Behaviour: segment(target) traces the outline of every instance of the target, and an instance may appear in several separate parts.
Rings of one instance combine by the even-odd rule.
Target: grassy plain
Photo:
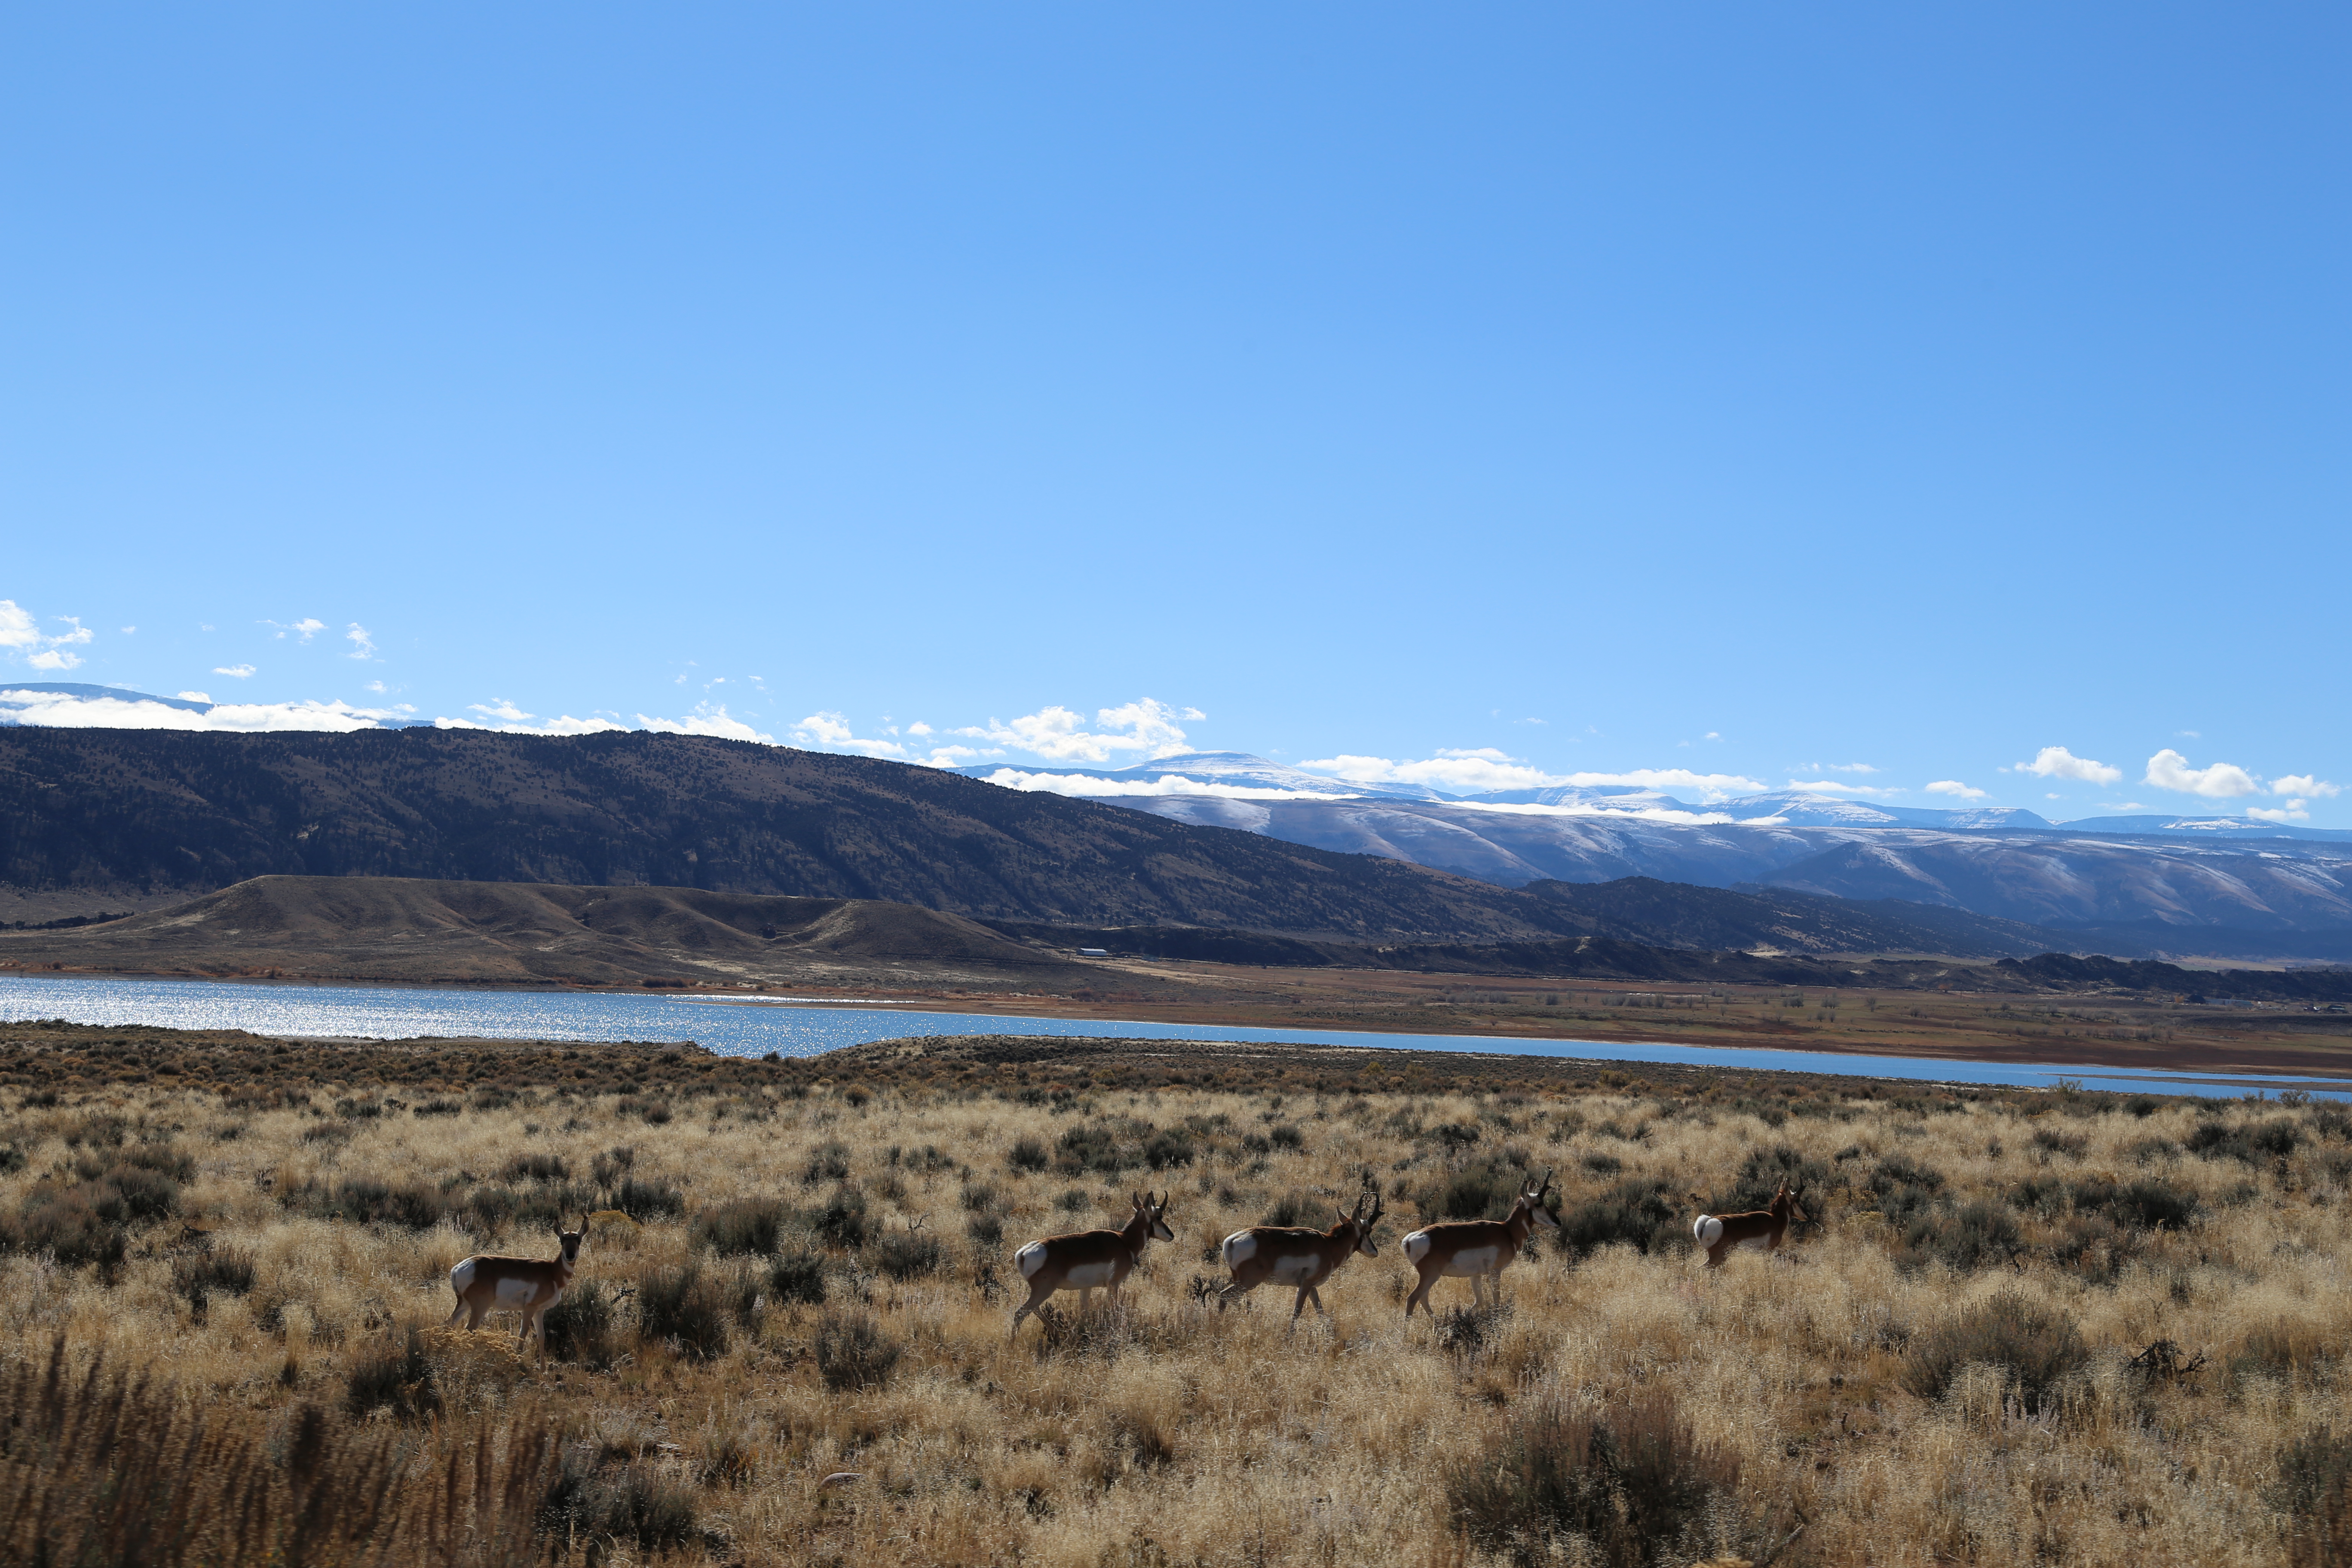
[[[0,1025],[0,1298],[17,1330],[0,1382],[5,1556],[93,1562],[525,1561],[1125,1564],[1609,1563],[2261,1564],[2342,1549],[2352,1429],[2341,1365],[2352,1122],[2336,1107],[1938,1088],[1498,1057],[992,1038],[876,1046],[803,1063],[719,1060],[690,1047],[283,1042],[236,1035]],[[1222,1314],[1202,1300],[1219,1237],[1252,1222],[1326,1219],[1369,1173],[1391,1196],[1378,1258],[1355,1258],[1323,1293],[1332,1314],[1290,1326],[1286,1291]],[[1557,1170],[1562,1229],[1509,1273],[1500,1312],[1468,1314],[1466,1285],[1440,1286],[1441,1318],[1404,1321],[1401,1234],[1423,1219],[1496,1211],[1525,1168]],[[1022,1240],[1123,1218],[1128,1192],[1166,1189],[1177,1243],[1152,1247],[1123,1307],[1006,1334]],[[544,1371],[489,1335],[446,1335],[448,1266],[481,1248],[548,1256],[554,1215],[602,1211]],[[1806,1181],[1813,1218],[1780,1257],[1742,1255],[1709,1273],[1687,1239],[1692,1214],[1754,1206],[1784,1173]],[[171,1551],[139,1534],[156,1519],[185,1521]]]

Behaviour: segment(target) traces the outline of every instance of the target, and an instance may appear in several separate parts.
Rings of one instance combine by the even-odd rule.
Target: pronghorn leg
[[[1225,1308],[1229,1300],[1247,1293],[1255,1286],[1245,1286],[1234,1280],[1218,1291],[1218,1305],[1221,1311]]]
[[[1083,1318],[1089,1310],[1093,1288],[1084,1288],[1079,1290],[1080,1300],[1078,1310],[1078,1316]]]
[[[1319,1288],[1311,1285],[1307,1287],[1304,1295],[1305,1299],[1311,1301],[1320,1315],[1328,1315],[1319,1297]]]
[[[1433,1317],[1433,1308],[1429,1305],[1429,1294],[1438,1276],[1433,1273],[1423,1275],[1415,1290],[1409,1296],[1405,1309],[1406,1316],[1410,1318],[1416,1304],[1421,1305],[1428,1315]]]
[[[467,1305],[464,1298],[459,1296],[450,1316],[445,1324],[445,1328],[454,1328],[467,1312]]]
[[[1011,1329],[1011,1337],[1017,1337],[1018,1329],[1023,1319],[1035,1311],[1050,1293],[1033,1290],[1029,1298],[1013,1314]]]
[[[478,1330],[488,1311],[487,1306],[475,1306],[469,1304],[466,1331],[469,1333]]]

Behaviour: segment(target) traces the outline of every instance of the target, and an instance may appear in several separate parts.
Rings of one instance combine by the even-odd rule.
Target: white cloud
[[[1979,800],[1988,797],[1989,792],[1969,786],[1958,780],[1944,780],[1928,783],[1924,788],[1927,794],[1949,795],[1967,800]]]
[[[2250,818],[2278,823],[2304,822],[2308,820],[2307,801],[2301,799],[2289,799],[2283,808],[2249,807],[2245,814]]]
[[[210,703],[212,700],[207,693],[196,690],[182,690],[176,694],[180,700],[203,703]]]
[[[1097,711],[1094,730],[1088,731],[1081,715],[1058,704],[1006,722],[992,718],[985,726],[961,728],[950,732],[1058,762],[1105,763],[1120,752],[1139,752],[1148,759],[1180,754],[1192,749],[1180,721],[1198,721],[1207,716],[1196,708],[1176,708],[1149,698]]]
[[[2017,764],[2017,770],[2047,778],[2060,778],[2109,786],[2123,778],[2122,771],[2103,763],[2074,756],[2067,748],[2061,746],[2043,747],[2032,763]]]
[[[581,735],[627,729],[618,721],[598,717],[579,720],[567,715],[537,722],[504,721],[490,724],[437,716],[434,721],[436,728],[446,730],[480,730],[499,732],[553,736]],[[476,705],[478,711],[489,711]]]
[[[0,599],[0,648],[28,648],[40,646],[40,624],[13,599]]]
[[[123,635],[134,635],[137,630],[136,626],[126,626],[118,629]]]
[[[307,617],[295,623],[283,624],[266,619],[260,623],[274,627],[273,637],[281,640],[290,632],[296,635],[299,642],[308,644],[318,632],[325,629],[325,623],[315,618]]]
[[[1737,775],[1696,773],[1683,769],[1640,769],[1614,773],[1587,772],[1552,774],[1492,747],[1474,750],[1440,749],[1432,759],[1401,762],[1379,757],[1347,754],[1300,763],[1301,769],[1331,773],[1345,781],[1359,783],[1404,783],[1470,792],[1553,787],[1622,787],[1696,792],[1711,802],[1733,793],[1759,793],[1767,787],[1760,782]]]
[[[942,768],[982,757],[1003,755],[1002,748],[984,750],[947,744],[931,748],[928,756],[919,755],[897,739],[859,738],[844,714],[830,710],[807,716],[792,728],[793,742],[809,749],[846,752],[881,759],[916,763]],[[927,723],[910,724],[907,733],[926,736],[935,732]]]
[[[344,638],[354,645],[354,650],[347,657],[359,660],[373,659],[376,656],[376,647],[365,628],[357,623],[350,623]]]
[[[83,698],[20,690],[0,690],[0,715],[24,725],[71,728],[128,728],[205,731],[299,731],[341,732],[377,728],[382,721],[399,717],[395,711],[356,708],[340,701],[217,705],[203,713],[136,698]],[[183,694],[185,700],[205,700],[201,694]]]
[[[694,713],[683,719],[675,720],[636,715],[641,728],[657,732],[715,737],[776,744],[775,739],[729,715],[725,705],[698,704]]]
[[[213,674],[226,676],[240,679],[248,679],[257,672],[255,666],[248,663],[226,667],[216,667],[212,670]]]
[[[2331,797],[2341,794],[2341,786],[2308,774],[2301,775],[2283,775],[2270,781],[2268,788],[2271,794],[2283,796],[2287,795]]]
[[[391,689],[381,679],[365,682],[365,689],[379,694],[388,694]]]
[[[1076,798],[1118,798],[1182,796],[1207,796],[1250,801],[1333,801],[1360,798],[1349,792],[1336,790],[1328,793],[1228,784],[1213,781],[1195,781],[1173,775],[1152,780],[1112,780],[1083,775],[1036,773],[1004,766],[985,776],[985,782],[1025,792],[1055,794]]]
[[[469,710],[482,714],[486,717],[512,723],[520,723],[531,719],[535,716],[521,710],[507,699],[494,697],[489,704],[468,704]]]
[[[1151,780],[1106,779],[1085,775],[1037,773],[1005,766],[984,776],[984,782],[1025,792],[1051,793],[1075,798],[1113,799],[1203,796],[1255,802],[1304,802],[1352,800],[1363,798],[1347,791],[1322,792],[1233,784],[1170,775]],[[1726,824],[1734,819],[1724,814],[1669,810],[1648,805],[1616,807],[1601,801],[1555,805],[1465,801],[1446,803],[1447,809],[1485,811],[1503,815],[1629,819],[1694,826]]]
[[[1874,797],[1885,797],[1906,792],[1896,787],[1859,785],[1829,780],[1792,780],[1788,781],[1787,788],[1806,793]]]
[[[2213,798],[2233,798],[2259,792],[2261,786],[2249,773],[2233,764],[2220,762],[2202,769],[2192,768],[2181,754],[2167,747],[2149,758],[2144,783],[2157,787]]]
[[[1832,772],[1865,774],[1874,773],[1880,771],[1873,765],[1860,763],[1843,764],[1823,764],[1814,762],[1797,771],[1819,773],[1823,772]]]
[[[25,649],[26,661],[33,668],[47,671],[65,671],[78,668],[83,662],[79,656],[60,650],[68,647],[92,643],[94,634],[74,616],[58,616],[70,629],[61,634],[42,635],[36,617],[11,600],[0,599],[0,648],[13,657]]]

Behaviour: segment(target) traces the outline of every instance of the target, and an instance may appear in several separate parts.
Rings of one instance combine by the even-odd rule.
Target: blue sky
[[[268,720],[319,702],[478,722],[656,721],[918,757],[1119,762],[1192,746],[1444,783],[1633,775],[1842,785],[1910,805],[1981,799],[2074,817],[2129,806],[2268,811],[2352,826],[2342,651],[2347,556],[2352,18],[2331,6],[1487,6],[1160,7],[401,7],[17,8],[0,42],[0,677],[201,692]]]

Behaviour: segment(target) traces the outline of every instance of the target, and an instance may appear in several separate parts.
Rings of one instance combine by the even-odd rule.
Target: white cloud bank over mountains
[[[955,727],[884,720],[877,732],[861,735],[841,710],[818,710],[789,727],[784,740],[708,701],[680,718],[600,711],[584,717],[536,715],[504,697],[468,705],[469,717],[421,718],[410,705],[368,707],[336,701],[217,702],[195,690],[167,700],[92,687],[40,691],[0,684],[0,723],[81,728],[152,728],[188,731],[344,731],[417,724],[562,737],[629,729],[806,747],[946,768],[1006,759],[989,777],[1010,787],[1098,797],[1205,795],[1255,801],[1345,799],[1355,786],[1402,786],[1451,796],[1567,788],[1666,794],[1710,805],[1769,791],[1766,782],[1738,773],[1666,767],[1555,773],[1497,748],[1443,748],[1416,760],[1344,752],[1297,763],[1280,786],[1164,775],[1115,781],[1050,772],[1055,766],[1126,767],[1194,753],[1186,725],[1206,719],[1201,710],[1146,698],[1086,714],[1056,704],[1009,720]],[[2308,822],[2311,802],[2341,795],[2341,785],[2305,773],[2263,777],[2228,761],[2198,766],[2168,746],[2148,758],[2142,783],[2200,801],[2242,801],[2248,818],[2281,824]],[[93,633],[73,617],[54,617],[51,630],[11,600],[0,599],[0,659],[46,673],[74,669]],[[2109,787],[2124,781],[2124,769],[2050,745],[2003,773]],[[1784,789],[1796,795],[1882,799],[1908,793],[1901,787],[1814,776],[1789,778]],[[1954,778],[1925,784],[1924,794],[1964,804],[1988,800],[1992,793]],[[305,643],[328,627],[308,616],[276,627],[278,635]],[[1873,763],[1804,764],[1798,773],[1877,774]],[[345,633],[358,660],[376,658],[370,635],[354,622]],[[1486,803],[1544,813],[1582,809],[1573,804]],[[214,673],[243,680],[255,672],[245,664],[219,667]],[[1667,810],[1626,801],[1625,810]]]

